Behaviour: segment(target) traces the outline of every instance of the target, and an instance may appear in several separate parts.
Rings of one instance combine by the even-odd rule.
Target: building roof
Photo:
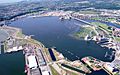
[[[0,29],[0,42],[5,41],[9,36],[7,32],[3,30]]]
[[[35,56],[31,56],[33,55],[29,56],[28,57],[29,66],[30,68],[37,67],[37,64]]]
[[[50,75],[48,71],[44,71],[43,73],[42,71],[42,75]]]

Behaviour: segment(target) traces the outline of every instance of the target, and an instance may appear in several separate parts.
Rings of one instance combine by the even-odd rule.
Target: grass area
[[[99,21],[104,20],[103,18],[99,17],[94,17],[90,19],[95,20],[101,20]]]
[[[33,43],[34,44],[39,45],[41,47],[45,47],[42,43],[36,40],[31,38],[30,40],[29,38],[29,42]]]
[[[71,72],[71,75],[79,75],[73,72]]]
[[[57,64],[60,68],[67,72],[67,75],[69,72],[69,75],[79,75],[77,73],[70,71],[67,70],[63,68],[62,67],[61,65]]]
[[[103,29],[110,33],[111,33],[111,29],[108,28],[110,27],[106,24],[98,22],[91,22],[92,26],[93,25],[99,26],[98,27]]]
[[[22,34],[22,31],[20,31],[16,33],[16,36],[19,37],[23,38],[24,34]]]
[[[110,21],[115,21],[117,19],[113,18],[108,18],[107,21],[112,22]]]
[[[53,75],[59,75],[59,74],[50,64],[50,68],[51,70]]]
[[[119,42],[120,42],[120,37],[115,37],[115,40]]]
[[[75,67],[71,66],[67,64],[61,64],[62,66],[69,69],[80,73],[85,74],[85,72]]]
[[[98,17],[94,17],[90,19],[94,20],[105,21],[109,21],[109,22],[117,20],[114,18],[108,18]]]
[[[112,74],[115,75],[119,75],[119,71],[118,73]]]
[[[94,36],[95,34],[95,33],[92,28],[88,27],[81,27],[80,31],[77,32],[73,35],[77,38],[83,38],[89,34],[91,34],[91,32]]]
[[[80,14],[98,14],[98,12],[92,11],[79,11]]]
[[[24,44],[28,43],[28,41],[24,39],[21,40],[22,39],[16,40],[19,41],[19,45],[26,45]],[[16,44],[16,43],[15,42],[15,44]]]

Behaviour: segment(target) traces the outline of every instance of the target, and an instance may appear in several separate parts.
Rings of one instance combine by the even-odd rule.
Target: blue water
[[[119,28],[120,28],[120,25],[109,22],[98,21],[94,20],[86,20],[84,21],[93,22],[100,22],[108,25],[109,26],[113,26]]]
[[[89,74],[86,75],[110,75],[108,74],[103,70],[99,70],[101,71],[95,71]]]
[[[56,57],[54,55],[53,51],[50,49],[48,49],[51,57],[53,61],[56,61]]]
[[[20,52],[16,52],[4,54],[0,54],[0,75],[25,75],[24,71],[25,61],[24,56],[22,51],[18,51]]]

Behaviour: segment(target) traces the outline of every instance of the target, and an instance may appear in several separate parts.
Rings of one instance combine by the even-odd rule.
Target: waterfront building
[[[51,74],[47,71],[45,71],[41,73],[43,74],[41,75],[49,75]]]
[[[30,69],[36,69],[38,65],[37,64],[36,57],[32,55],[30,56],[28,56],[28,61],[29,65],[28,63]]]

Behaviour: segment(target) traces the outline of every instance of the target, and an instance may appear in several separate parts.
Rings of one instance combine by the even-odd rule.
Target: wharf
[[[101,70],[102,69],[101,65],[102,67],[102,61],[96,59],[92,57],[84,57],[86,58],[82,58],[82,62],[83,61],[91,68],[95,71]]]

